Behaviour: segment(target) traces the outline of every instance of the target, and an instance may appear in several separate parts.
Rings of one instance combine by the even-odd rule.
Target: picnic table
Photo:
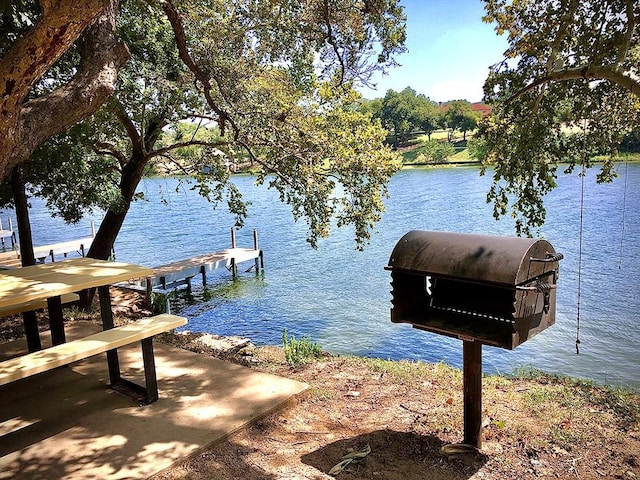
[[[110,284],[153,275],[153,270],[146,267],[119,262],[113,262],[83,257],[46,264],[41,264],[10,270],[0,271],[0,308],[17,306],[35,300],[46,300],[48,305],[52,344],[57,345],[65,342],[61,296],[67,294],[97,287],[100,302],[101,316],[104,329],[113,328],[113,320],[109,288]],[[29,345],[39,344],[39,340],[33,339],[34,332],[27,332]]]
[[[52,342],[53,347],[40,352],[38,347],[40,343],[38,331],[26,331],[30,353],[23,358],[0,363],[0,384],[8,382],[106,351],[111,386],[122,383],[117,352],[116,348],[140,340],[142,344],[146,370],[155,384],[155,371],[151,338],[158,333],[186,324],[186,319],[170,315],[162,315],[145,320],[137,325],[114,328],[112,308],[109,288],[111,284],[152,275],[154,270],[146,267],[119,262],[106,261],[83,257],[45,264],[41,264],[0,272],[0,308],[16,307],[26,303],[46,299],[48,307]],[[98,291],[103,330],[100,334],[66,344],[61,297],[67,294],[96,287]],[[151,385],[151,391],[155,387],[157,399],[157,385]]]

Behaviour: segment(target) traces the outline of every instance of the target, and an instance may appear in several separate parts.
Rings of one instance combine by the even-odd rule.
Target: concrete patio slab
[[[0,479],[138,479],[150,477],[281,406],[294,396],[308,389],[305,384],[155,342],[155,349],[160,399],[151,405],[139,406],[135,401],[108,388],[108,377],[104,355],[44,373],[0,387]],[[123,377],[142,383],[143,375],[140,348],[133,346],[119,350]],[[95,325],[79,323],[68,326],[67,338],[72,339],[87,335],[99,329]],[[18,341],[0,345],[0,359],[26,352],[25,342]],[[41,335],[44,343],[47,333]]]

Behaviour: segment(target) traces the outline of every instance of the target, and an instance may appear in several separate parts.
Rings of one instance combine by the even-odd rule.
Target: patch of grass
[[[469,151],[468,148],[464,148],[448,158],[449,161],[454,162],[473,162],[477,160],[469,155]]]
[[[614,158],[614,162],[640,162],[640,153],[621,153]],[[608,156],[603,155],[599,155],[592,158],[593,162],[602,162],[608,158]]]
[[[171,300],[176,297],[176,292],[177,291],[173,290],[165,294],[163,293],[156,293],[152,292],[150,298],[152,310],[155,313],[167,313],[167,307]]]
[[[427,379],[435,383],[444,384],[460,381],[463,373],[460,370],[443,363],[433,364],[417,361],[402,360],[398,361],[386,360],[378,358],[364,358],[359,360],[364,362],[372,371],[390,376],[395,381],[399,383],[409,383]]]
[[[290,338],[285,327],[282,334],[283,346],[286,362],[293,366],[300,366],[306,364],[314,358],[318,358],[321,356],[322,350],[321,346],[314,342],[313,343],[309,337],[303,337],[298,340],[292,335]]]
[[[532,368],[525,368],[514,371],[516,378],[534,381],[542,385],[538,389],[547,391],[544,395],[555,402],[560,402],[564,406],[571,409],[584,407],[587,403],[593,406],[612,410],[621,426],[637,425],[640,421],[640,400],[636,391],[628,388],[616,386],[598,386],[593,381],[568,377],[554,374],[549,374]],[[557,386],[562,388],[553,388]]]

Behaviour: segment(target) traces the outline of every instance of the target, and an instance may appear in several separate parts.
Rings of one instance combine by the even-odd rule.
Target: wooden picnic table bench
[[[48,305],[46,299],[35,299],[18,304],[2,307],[0,307],[0,317],[17,314],[25,312],[45,309]],[[67,294],[61,295],[61,301],[62,305],[68,305],[80,301],[80,295],[76,293],[69,293]]]
[[[114,351],[118,348],[137,342],[141,342],[145,379],[145,387],[140,386],[121,377],[118,364],[116,369],[109,363],[109,372],[111,387],[117,390],[125,389],[127,393],[141,394],[146,403],[152,403],[158,399],[158,391],[152,340],[154,336],[186,324],[186,318],[168,314],[163,314],[152,317],[144,318],[132,323],[116,327],[82,338],[0,362],[0,386],[106,352]]]

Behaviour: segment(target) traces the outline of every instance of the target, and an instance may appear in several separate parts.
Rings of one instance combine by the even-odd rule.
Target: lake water
[[[352,230],[336,230],[313,251],[305,241],[306,224],[293,222],[289,208],[278,201],[276,193],[255,185],[253,176],[234,176],[234,182],[252,203],[245,229],[238,233],[238,246],[252,246],[252,228],[257,228],[265,259],[264,272],[242,272],[236,281],[224,269],[211,276],[206,290],[196,285],[191,297],[183,295],[172,309],[189,317],[189,330],[250,337],[255,344],[280,344],[283,327],[298,338],[306,335],[334,353],[441,362],[461,367],[462,342],[390,322],[390,274],[384,270],[394,245],[406,231],[419,229],[514,235],[512,222],[508,219],[496,223],[484,199],[492,179],[479,176],[476,167],[402,171],[392,178],[386,213],[365,252],[356,251]],[[619,165],[620,178],[609,185],[596,185],[592,171],[586,180],[581,276],[580,327],[580,354],[576,356],[580,199],[581,181],[578,176],[560,176],[559,187],[546,198],[548,220],[540,233],[566,258],[561,262],[556,324],[513,351],[483,347],[484,372],[510,373],[515,367],[534,367],[545,371],[592,379],[602,383],[640,386],[639,350],[636,341],[640,332],[640,260],[640,164]],[[146,179],[139,187],[150,199],[134,204],[116,244],[116,259],[154,266],[229,247],[232,218],[221,208],[215,210],[189,189],[178,188],[176,179]],[[89,235],[89,219],[71,227],[51,218],[36,198],[31,212],[35,244],[43,244]]]

